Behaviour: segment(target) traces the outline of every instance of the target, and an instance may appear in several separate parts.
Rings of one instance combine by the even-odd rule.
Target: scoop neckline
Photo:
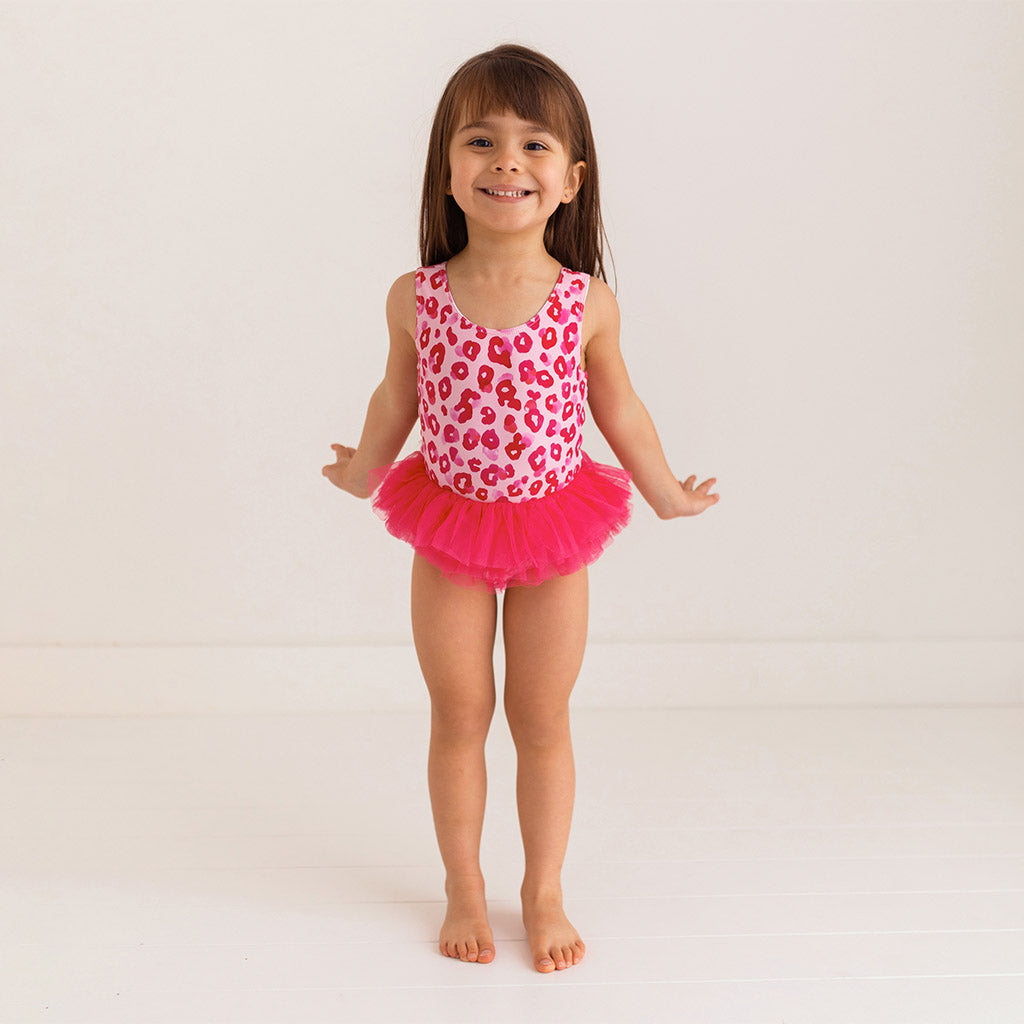
[[[505,332],[519,330],[528,326],[541,315],[546,307],[551,303],[552,299],[557,297],[557,290],[563,279],[567,268],[563,266],[560,269],[558,277],[541,306],[528,320],[520,324],[500,328],[490,327],[476,322],[465,316],[459,308],[453,295],[447,270],[447,260],[441,266],[444,276],[444,284],[455,312],[461,317],[464,322],[487,331]]]

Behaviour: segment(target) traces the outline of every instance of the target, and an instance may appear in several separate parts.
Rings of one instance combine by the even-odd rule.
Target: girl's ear
[[[579,161],[570,167],[567,173],[566,180],[566,184],[563,194],[562,202],[567,204],[571,202],[579,190],[585,177],[586,169],[586,165],[584,161]]]

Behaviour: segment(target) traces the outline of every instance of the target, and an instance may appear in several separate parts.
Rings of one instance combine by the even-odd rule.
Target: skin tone
[[[432,702],[428,778],[437,839],[446,872],[447,911],[438,945],[445,956],[486,964],[495,958],[479,852],[486,793],[485,742],[496,703],[492,650],[500,617],[506,653],[505,712],[517,751],[517,803],[526,865],[520,895],[533,966],[544,974],[580,963],[586,947],[563,911],[561,877],[576,789],[567,704],[582,662],[587,630],[588,588],[587,569],[534,587],[508,587],[500,607],[493,592],[458,585],[417,553],[412,572],[412,624],[418,657]],[[561,268],[543,246],[544,225],[560,203],[573,201],[586,175],[585,163],[571,161],[561,142],[550,133],[503,110],[460,128],[451,141],[449,192],[466,215],[468,245],[447,262],[449,285],[465,317],[489,328],[513,327],[530,319],[547,299]],[[680,482],[669,468],[650,415],[633,390],[619,347],[619,311],[608,285],[592,278],[582,324],[582,357],[587,371],[590,414],[642,496],[662,520],[695,515],[717,503],[713,477],[697,485],[695,475]],[[415,335],[415,274],[397,279],[386,300],[390,345],[384,378],[371,398],[358,448],[334,444],[335,462],[323,467],[323,475],[342,490],[364,499],[371,491],[370,471],[395,461],[418,418]]]

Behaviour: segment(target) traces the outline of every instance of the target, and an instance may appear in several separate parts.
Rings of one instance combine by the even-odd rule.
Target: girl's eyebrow
[[[458,130],[459,133],[470,130],[484,129],[493,130],[495,126],[493,122],[482,120],[467,124]],[[553,136],[553,133],[548,129],[539,125],[524,125],[523,130],[529,133],[541,133]]]

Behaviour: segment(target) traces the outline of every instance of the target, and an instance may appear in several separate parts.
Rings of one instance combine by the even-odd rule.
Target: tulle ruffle
[[[466,498],[436,484],[428,475],[420,451],[374,473],[371,482],[377,487],[371,503],[391,534],[407,542],[443,572],[464,585],[482,585],[494,591],[515,585],[536,585],[553,576],[570,574],[595,560],[630,519],[630,474],[625,470],[593,461],[583,452],[581,468],[569,484],[550,495],[522,502],[484,502]]]

